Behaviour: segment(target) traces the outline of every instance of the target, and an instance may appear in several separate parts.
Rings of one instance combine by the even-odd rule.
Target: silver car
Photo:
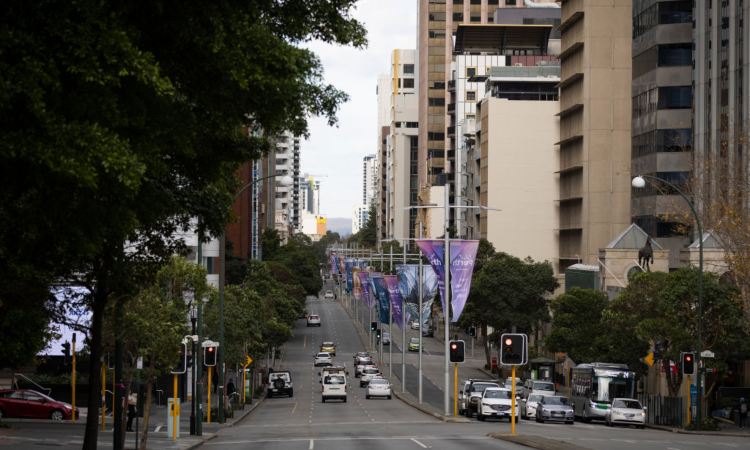
[[[366,391],[366,399],[369,399],[373,397],[385,397],[388,399],[392,399],[391,385],[386,379],[382,378],[374,378],[369,381]]]
[[[646,413],[645,409],[638,400],[626,398],[614,398],[611,407],[606,414],[605,421],[608,426],[613,426],[617,424],[630,425],[634,425],[639,428],[644,428],[645,425]]]
[[[314,355],[314,366],[320,366],[329,365],[329,366],[333,364],[333,359],[330,353],[325,352],[321,352]]]
[[[381,377],[381,373],[380,370],[374,367],[369,367],[364,369],[361,373],[360,378],[360,387],[366,387],[371,380],[377,377]]]
[[[546,421],[557,421],[564,422],[571,425],[574,423],[574,411],[567,398],[560,396],[541,396],[538,402],[536,412],[536,421],[542,423]]]

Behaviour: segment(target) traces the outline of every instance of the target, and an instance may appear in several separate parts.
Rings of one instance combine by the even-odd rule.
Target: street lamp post
[[[699,237],[698,239],[699,247],[699,271],[697,301],[697,318],[696,320],[697,336],[695,356],[695,362],[698,372],[696,383],[696,426],[699,430],[702,426],[702,376],[701,369],[702,333],[703,283],[703,230],[699,214],[696,210],[694,204],[682,190],[672,183],[668,181],[658,177],[650,175],[640,175],[632,178],[632,186],[635,188],[645,188],[647,179],[656,182],[662,183],[668,186],[680,195],[688,205],[694,217]]]
[[[224,333],[225,329],[224,320],[224,297],[226,269],[225,266],[225,252],[226,234],[225,229],[222,229],[219,252],[220,256],[219,291],[219,307],[220,311],[219,318],[219,342],[223,345],[219,347],[217,364],[219,368],[219,382],[218,386],[219,402],[219,423],[225,423],[224,402],[225,368],[223,355],[225,346],[224,339]],[[248,188],[253,186],[258,182],[282,176],[282,184],[289,185],[294,181],[287,175],[282,175],[273,174],[256,179],[248,183],[238,190],[234,195],[234,201]]]

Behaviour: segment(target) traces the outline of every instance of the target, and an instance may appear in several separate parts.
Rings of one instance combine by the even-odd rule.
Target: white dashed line
[[[412,441],[418,445],[423,448],[428,448],[428,446],[422,443],[416,439],[414,438],[412,438],[411,441]]]
[[[311,439],[309,442],[309,446],[308,448],[309,450],[313,450],[314,448],[314,440]]]

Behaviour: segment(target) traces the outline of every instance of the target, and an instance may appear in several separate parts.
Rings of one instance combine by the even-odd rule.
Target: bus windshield
[[[625,398],[632,397],[633,393],[633,379],[617,378],[606,376],[597,376],[593,385],[592,397],[595,401],[606,402],[610,403],[612,399],[620,397],[621,398]]]

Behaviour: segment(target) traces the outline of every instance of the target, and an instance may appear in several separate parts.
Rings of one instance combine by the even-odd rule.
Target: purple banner
[[[338,269],[337,254],[333,252],[330,256],[331,272],[333,274],[338,274]]]
[[[384,277],[381,275],[372,274],[371,281],[374,287],[374,291],[376,294],[380,323],[388,323],[389,308],[388,289]]]
[[[372,308],[373,304],[373,301],[371,293],[371,288],[369,276],[369,273],[365,271],[361,271],[357,273],[361,284],[361,298],[365,304],[368,308]]]
[[[357,300],[362,300],[362,294],[361,281],[359,275],[360,269],[357,267],[352,268],[353,288],[353,297]]]
[[[457,322],[464,308],[470,290],[476,253],[478,248],[478,241],[472,240],[450,240],[450,247],[451,301],[452,310],[451,321]],[[438,286],[441,296],[441,302],[445,313],[444,270],[443,266],[444,256],[444,240],[419,240],[416,242],[429,261],[438,277]]]
[[[402,309],[403,301],[399,287],[399,283],[398,276],[394,275],[384,275],[388,291],[388,295],[390,300],[390,305],[392,309],[392,322],[396,324],[400,328],[402,327],[403,313]]]

